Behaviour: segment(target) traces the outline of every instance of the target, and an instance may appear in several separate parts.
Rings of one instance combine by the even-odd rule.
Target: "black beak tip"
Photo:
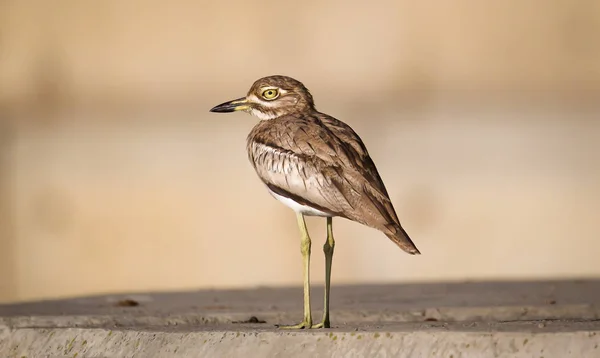
[[[217,113],[224,113],[233,112],[234,109],[229,106],[219,105],[210,109],[210,112]]]
[[[246,98],[244,97],[238,99],[223,103],[216,106],[209,110],[210,112],[217,113],[227,113],[236,111],[238,108],[242,103],[241,102]]]

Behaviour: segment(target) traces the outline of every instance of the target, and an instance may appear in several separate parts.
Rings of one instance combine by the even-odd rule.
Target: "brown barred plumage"
[[[252,130],[246,140],[249,158],[260,178],[273,193],[291,199],[297,203],[314,208],[328,216],[340,216],[380,230],[401,248],[411,254],[419,254],[418,250],[402,227],[380,176],[361,139],[350,126],[330,116],[316,111],[311,93],[301,82],[286,76],[269,76],[258,80],[253,84],[246,97],[214,107],[214,112],[246,111],[262,119]],[[266,89],[276,89],[279,95],[273,100],[267,100],[261,96]]]
[[[301,248],[304,271],[304,320],[296,325],[284,327],[293,329],[316,328],[330,328],[329,304],[331,269],[335,243],[331,218],[335,216],[343,217],[380,230],[402,249],[411,254],[419,254],[419,251],[401,226],[385,187],[360,137],[346,124],[315,109],[313,98],[307,88],[297,80],[283,76],[271,76],[257,80],[245,97],[216,106],[210,111],[220,112],[246,111],[261,119],[248,135],[247,142],[248,156],[258,175],[274,197],[296,211],[299,228],[302,234]],[[310,267],[311,241],[304,219],[305,215],[327,216],[327,239],[323,247],[325,255],[325,281],[323,321],[313,326],[310,305]]]

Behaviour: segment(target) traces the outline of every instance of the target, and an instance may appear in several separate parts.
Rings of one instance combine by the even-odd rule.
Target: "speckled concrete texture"
[[[157,357],[180,356],[209,357],[392,357],[600,357],[600,327],[598,302],[600,298],[600,281],[579,281],[458,283],[448,284],[375,285],[334,287],[332,302],[332,328],[327,330],[283,331],[276,329],[274,323],[292,323],[301,317],[301,288],[239,290],[149,294],[116,295],[0,306],[0,357]],[[314,317],[320,317],[320,289],[314,289]]]

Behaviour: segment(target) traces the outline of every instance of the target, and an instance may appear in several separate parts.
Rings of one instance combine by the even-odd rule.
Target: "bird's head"
[[[223,103],[211,109],[210,111],[221,113],[239,111],[245,111],[263,120],[273,119],[281,116],[301,112],[310,111],[314,109],[314,104],[312,96],[306,87],[301,82],[289,77],[276,75],[262,78],[254,82],[246,96],[238,99]]]

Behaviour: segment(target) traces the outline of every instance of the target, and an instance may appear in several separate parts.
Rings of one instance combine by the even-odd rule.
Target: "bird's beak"
[[[249,108],[247,97],[243,97],[238,99],[223,103],[216,106],[211,109],[210,108],[210,112],[223,113],[238,111],[242,111]]]

